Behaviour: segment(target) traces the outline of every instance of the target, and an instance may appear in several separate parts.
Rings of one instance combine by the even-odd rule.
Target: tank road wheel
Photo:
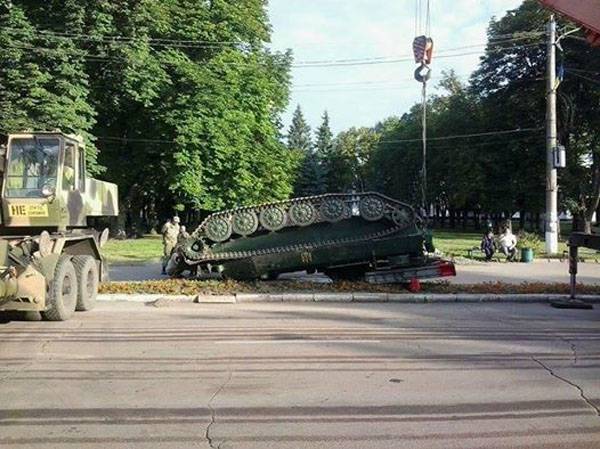
[[[232,233],[232,227],[231,220],[226,216],[218,216],[210,219],[207,224],[205,229],[206,235],[209,239],[217,243],[223,242],[227,240],[231,237]]]
[[[315,222],[317,218],[317,211],[314,206],[310,203],[306,202],[302,202],[294,204],[290,207],[289,212],[289,216],[292,224],[294,225],[303,227],[308,226]]]
[[[372,196],[366,196],[360,200],[359,208],[360,214],[362,218],[368,221],[377,221],[383,218],[385,211],[385,207],[384,202],[380,199],[376,197]]]
[[[392,219],[394,223],[399,227],[405,227],[411,223],[412,219],[409,212],[403,208],[395,208],[392,214]]]
[[[99,282],[98,267],[95,259],[91,256],[84,255],[73,257],[73,264],[75,268],[77,279],[77,291],[78,289],[76,311],[91,311],[95,306]]]
[[[77,303],[77,278],[74,266],[68,257],[61,255],[55,268],[54,277],[48,286],[47,299],[47,310],[41,314],[45,319],[51,321],[63,321],[69,319],[75,311]]]
[[[285,210],[277,206],[273,206],[265,209],[260,212],[260,224],[266,229],[270,231],[277,231],[283,228],[286,224],[286,220],[287,218]]]
[[[320,207],[320,214],[323,219],[331,223],[337,222],[343,219],[346,215],[346,207],[343,201],[339,199],[335,198],[331,198],[325,200]]]
[[[239,235],[246,236],[253,234],[258,228],[259,223],[258,219],[256,215],[253,211],[240,211],[233,214],[232,225],[233,232]]]

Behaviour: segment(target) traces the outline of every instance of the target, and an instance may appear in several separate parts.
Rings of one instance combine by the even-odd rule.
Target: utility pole
[[[546,126],[546,147],[547,153],[546,176],[546,202],[545,225],[545,249],[547,254],[554,254],[558,253],[558,235],[559,231],[558,210],[558,193],[557,170],[554,166],[553,152],[557,146],[557,120],[556,97],[557,88],[556,77],[556,22],[553,14],[547,26],[547,33],[548,37],[547,48],[547,103]]]

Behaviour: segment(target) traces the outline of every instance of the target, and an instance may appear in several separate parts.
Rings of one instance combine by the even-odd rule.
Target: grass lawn
[[[478,233],[443,230],[433,230],[434,244],[436,248],[447,256],[454,257],[468,257],[468,250],[474,247],[479,247],[481,242],[482,234]],[[579,248],[579,255],[582,259],[592,261],[596,259],[600,259],[600,254],[594,250],[586,248]],[[565,240],[559,243],[559,254],[550,257],[555,258],[562,257],[563,253],[568,250]],[[548,257],[543,250],[534,256],[544,258]]]
[[[163,251],[162,244],[162,239],[160,235],[147,235],[142,238],[137,239],[117,240],[109,240],[103,248],[103,253],[110,263],[144,263],[158,261],[162,256]]]
[[[162,256],[162,239],[160,235],[147,235],[139,239],[117,240],[110,240],[103,249],[104,254],[111,263],[145,263],[158,261]],[[437,249],[449,257],[460,257],[467,258],[468,250],[474,247],[480,247],[481,233],[441,230],[433,230],[434,244]],[[593,261],[600,258],[600,254],[593,250],[585,248],[580,248],[580,257],[586,260]],[[566,242],[561,242],[559,246],[559,255],[554,257],[562,257],[563,251],[567,251]],[[542,251],[535,257],[547,257]]]

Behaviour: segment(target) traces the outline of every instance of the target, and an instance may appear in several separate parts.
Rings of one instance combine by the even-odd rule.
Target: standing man
[[[171,220],[167,221],[162,228],[161,232],[163,237],[163,253],[162,274],[166,274],[166,267],[171,256],[171,254],[177,243],[178,238],[180,230],[180,220],[178,216],[174,216]]]
[[[190,234],[186,231],[186,226],[182,225],[180,227],[180,231],[179,231],[177,243],[179,245],[183,244],[186,240],[190,238]]]

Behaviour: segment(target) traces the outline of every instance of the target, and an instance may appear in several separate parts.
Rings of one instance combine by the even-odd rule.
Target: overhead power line
[[[343,66],[355,66],[379,64],[389,64],[413,61],[413,56],[408,56],[403,58],[384,60],[374,60],[370,59],[364,60],[357,60],[346,62],[342,62],[345,60],[332,60],[326,63],[320,63],[316,64],[310,61],[301,61],[290,65],[294,68],[338,67]],[[90,54],[84,50],[79,48],[73,48],[73,52],[84,52],[83,57],[90,60],[133,62],[133,58],[128,59],[124,58],[116,58],[112,56]],[[62,55],[64,49],[60,49],[37,46],[20,46],[13,44],[5,46],[10,48],[25,49],[34,51],[49,52],[55,52],[60,51]],[[526,48],[539,46],[541,44],[530,44],[500,48],[489,50],[493,52],[505,52]],[[472,55],[479,55],[481,52],[464,52],[437,56],[438,59],[445,58],[451,58]],[[223,65],[243,66],[252,65],[252,64],[241,62],[232,62],[220,61]],[[170,63],[163,61],[164,65]]]
[[[160,143],[171,144],[176,142],[173,140],[150,139],[136,138],[119,137],[101,136],[96,136],[96,139],[102,141],[114,141],[128,143],[128,142],[135,143]]]
[[[414,62],[413,56],[402,57],[402,58],[383,60],[359,60],[348,62],[344,62],[344,60],[332,60],[328,62],[317,63],[309,62],[299,62],[291,66],[296,68],[318,68],[329,67],[352,66],[377,65],[386,64],[392,64],[408,62]],[[526,48],[537,47],[543,44],[543,42],[538,42],[540,43],[500,48],[488,50],[490,52],[496,53],[507,52]],[[436,59],[442,59],[474,55],[480,55],[482,52],[465,52],[461,53],[436,55]]]
[[[66,40],[75,40],[99,43],[98,42],[114,44],[117,43],[133,43],[144,42],[159,46],[176,46],[193,47],[195,46],[203,48],[207,46],[232,46],[246,44],[249,42],[240,41],[217,41],[191,40],[173,39],[153,38],[144,36],[134,37],[130,37],[119,35],[101,35],[95,36],[87,34],[80,34],[36,29],[34,32],[44,37],[54,38]],[[4,30],[15,33],[23,33],[22,29],[7,27]]]
[[[566,70],[566,72],[574,76],[592,83],[595,84],[600,85],[600,80],[596,79],[593,79],[571,70]]]
[[[298,65],[328,65],[337,64],[341,65],[368,64],[379,64],[401,62],[414,59],[414,55],[409,54],[394,56],[384,56],[364,58],[349,58],[341,59],[315,60],[299,61],[295,63]],[[493,43],[476,44],[444,49],[436,52],[436,58],[455,56],[453,54],[447,55],[459,50],[463,50],[486,46],[490,47],[499,46],[495,49],[489,49],[489,51],[508,51],[506,50],[537,46],[542,44],[544,40],[539,40],[534,43],[508,47],[502,46],[509,41],[505,41],[497,44]],[[466,54],[479,54],[480,52],[474,53],[463,53]]]
[[[241,41],[210,41],[155,38],[145,37],[129,37],[114,35],[106,35],[94,36],[45,30],[35,30],[43,37],[64,40],[76,40],[94,43],[101,43],[115,45],[130,45],[136,43],[144,43],[152,47],[183,49],[206,49],[249,45],[253,43]],[[364,65],[368,63],[389,63],[404,62],[404,59],[412,59],[412,55],[407,54],[398,56],[382,56],[325,60],[318,60],[296,61],[295,66],[339,65]],[[439,58],[450,52],[480,47],[501,46],[512,42],[516,42],[537,37],[544,33],[532,32],[498,36],[494,39],[484,43],[479,43],[451,48],[440,49],[437,53]],[[23,30],[8,27],[4,29],[14,33],[22,33]]]
[[[529,132],[538,131],[546,129],[542,127],[538,127],[536,128],[527,128],[507,130],[503,130],[484,132],[470,134],[452,135],[449,136],[431,137],[427,140],[434,141],[451,140],[456,139],[467,138],[480,137],[500,135],[505,135]],[[418,138],[414,139],[388,140],[380,141],[380,143],[398,143],[421,142],[422,139]]]
[[[130,37],[121,35],[107,34],[95,35],[48,30],[35,29],[32,31],[46,37],[54,37],[80,40],[85,41],[115,43],[148,42],[163,45],[183,45],[198,46],[202,47],[207,45],[212,46],[232,46],[250,43],[242,40],[228,41],[218,41],[195,39],[153,38],[149,36]],[[484,43],[472,44],[475,46],[484,46],[491,43],[501,43],[522,40],[544,35],[545,31],[532,31],[509,34],[498,35]],[[23,33],[23,29],[10,27],[4,27],[3,30],[15,33]],[[348,44],[356,45],[356,42],[348,41]],[[448,49],[441,48],[441,52],[447,51]],[[313,45],[324,45],[321,42]]]
[[[513,130],[492,131],[474,134],[444,136],[428,139],[436,142],[464,138],[497,135],[507,135],[519,133],[545,130],[541,127],[539,128],[528,128]],[[110,136],[95,136],[98,141],[108,141],[128,143],[170,144],[176,143],[175,140],[154,139],[134,138]],[[404,139],[400,140],[382,140],[378,143],[394,143],[419,142],[421,139]],[[523,136],[519,137],[513,137],[503,140],[503,142],[520,142],[530,137]],[[469,144],[470,146],[477,147],[497,144],[497,142],[478,142]],[[434,149],[438,149],[455,148],[449,145],[442,146],[435,145]]]

